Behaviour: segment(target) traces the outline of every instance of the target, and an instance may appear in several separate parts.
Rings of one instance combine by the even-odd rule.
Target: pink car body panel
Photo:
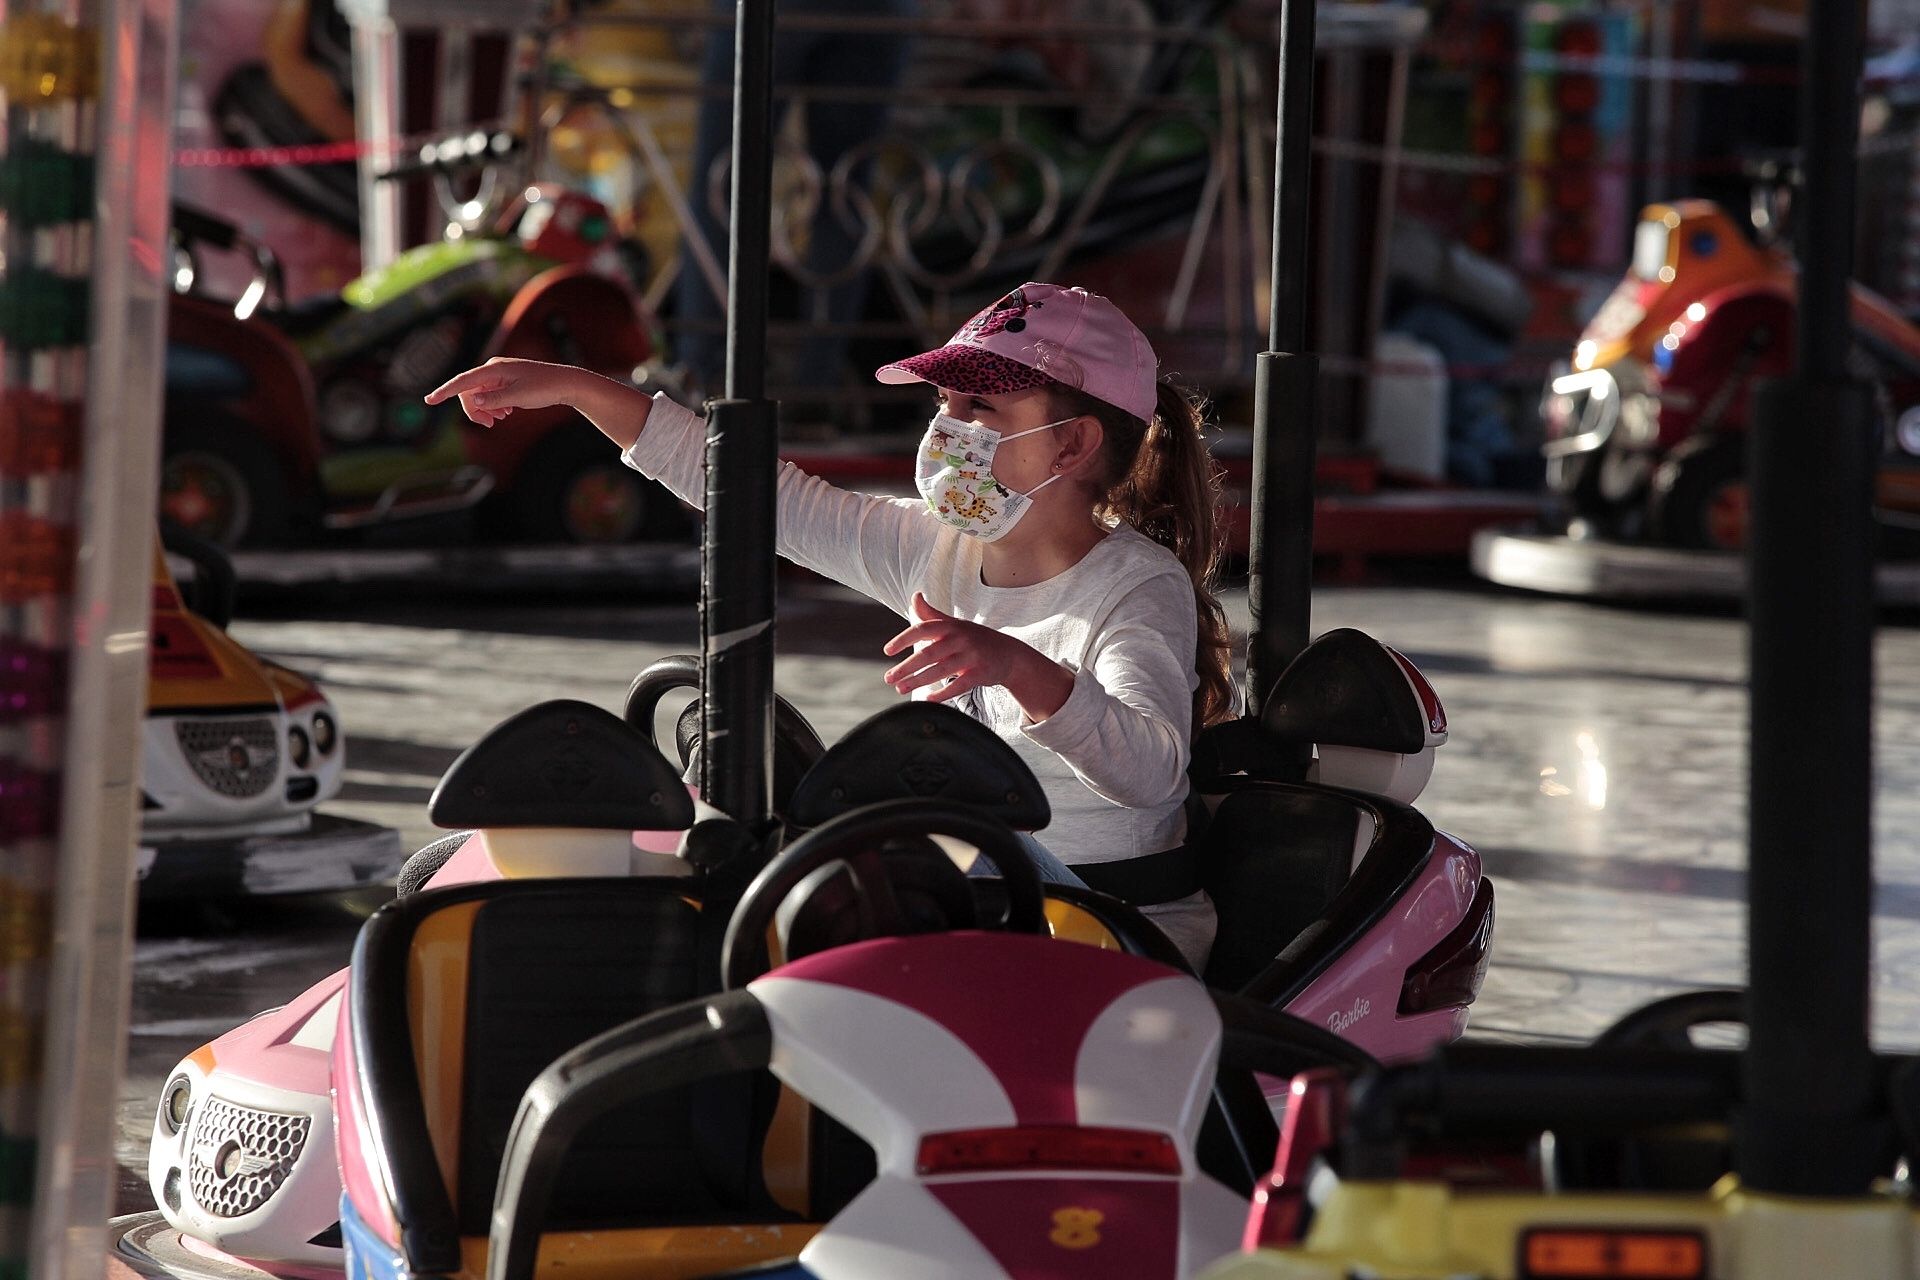
[[[375,1149],[367,1132],[368,1119],[361,1090],[364,1086],[353,1070],[349,1027],[351,995],[341,1001],[332,1057],[334,1078],[350,1082],[334,1091],[337,1158],[344,1194],[364,1223],[395,1249],[399,1248],[400,1228],[392,1209],[393,1197],[370,1153]]]
[[[1091,947],[1070,947],[1039,937],[967,931],[862,942],[799,959],[749,984],[774,1028],[773,1073],[861,1136],[875,1151],[878,1176],[800,1253],[801,1263],[820,1275],[898,1275],[900,1259],[913,1255],[913,1274],[928,1280],[1186,1276],[1232,1249],[1244,1220],[1243,1200],[1199,1170],[1194,1152],[1220,1048],[1220,1019],[1205,988],[1152,961]],[[943,1170],[926,1155],[928,1140],[1076,1128],[1165,1136],[1171,1162],[1162,1168],[988,1166]]]
[[[229,1075],[289,1090],[324,1096],[330,1087],[331,1070],[328,1050],[294,1042],[312,1016],[344,988],[347,972],[345,968],[322,980],[281,1008],[260,1015],[212,1041],[204,1050],[210,1065]]]
[[[1287,1012],[1332,1030],[1384,1061],[1398,1062],[1420,1057],[1463,1034],[1469,1011],[1466,1007],[1444,1008],[1408,1015],[1397,1012],[1406,971],[1461,923],[1482,880],[1481,858],[1473,848],[1442,832],[1435,832],[1435,850],[1419,884],[1387,912],[1286,1007]]]

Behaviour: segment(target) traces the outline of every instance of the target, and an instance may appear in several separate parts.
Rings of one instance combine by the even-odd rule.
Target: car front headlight
[[[179,1133],[186,1125],[191,1116],[192,1104],[192,1090],[190,1078],[184,1073],[171,1078],[163,1089],[160,1103],[159,1116],[162,1127],[170,1135]]]
[[[338,734],[337,727],[331,715],[323,711],[315,714],[312,721],[312,743],[322,756],[331,754],[338,743]]]

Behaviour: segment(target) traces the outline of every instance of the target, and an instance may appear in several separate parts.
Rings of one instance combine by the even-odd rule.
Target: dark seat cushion
[[[565,1051],[634,1017],[688,1000],[701,992],[697,965],[700,911],[676,892],[620,893],[601,882],[594,891],[536,896],[510,895],[482,903],[472,931],[456,1213],[462,1235],[486,1235],[506,1137],[522,1094],[537,1074]],[[576,1144],[555,1196],[555,1231],[735,1220],[747,1212],[766,1220],[767,1202],[756,1175],[755,1127],[769,1082],[742,1075],[649,1096],[597,1125]]]
[[[1228,793],[1204,831],[1199,844],[1203,883],[1218,912],[1218,930],[1204,976],[1209,985],[1237,992],[1267,967],[1333,902],[1351,875],[1358,822],[1369,810],[1337,793],[1283,784]]]

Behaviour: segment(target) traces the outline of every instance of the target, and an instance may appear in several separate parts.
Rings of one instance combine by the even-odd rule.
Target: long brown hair
[[[1202,436],[1205,402],[1201,393],[1164,379],[1158,385],[1154,416],[1149,422],[1063,383],[1050,387],[1056,417],[1093,416],[1103,427],[1104,492],[1096,496],[1096,515],[1123,521],[1171,550],[1192,579],[1198,618],[1196,665],[1200,683],[1194,698],[1194,731],[1232,716],[1234,709],[1229,630],[1223,608],[1214,594],[1222,554],[1216,516],[1220,479]]]

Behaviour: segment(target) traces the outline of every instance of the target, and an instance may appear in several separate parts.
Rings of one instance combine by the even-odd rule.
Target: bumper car
[[[1749,456],[1762,385],[1790,372],[1801,339],[1799,271],[1781,236],[1781,198],[1794,183],[1771,165],[1761,167],[1751,232],[1708,200],[1683,200],[1642,210],[1629,271],[1583,333],[1570,362],[1557,367],[1540,402],[1547,478],[1565,535],[1488,530],[1475,537],[1474,572],[1503,585],[1560,594],[1653,599],[1738,598],[1751,520]],[[1847,301],[1848,370],[1871,386],[1877,447],[1868,505],[1876,519],[1882,594],[1890,601],[1910,602],[1920,517],[1920,327],[1884,297],[1853,283]]]
[[[1203,883],[1221,916],[1219,932],[1204,977],[1215,988],[1235,991],[1330,1029],[1385,1061],[1416,1058],[1461,1036],[1491,956],[1495,890],[1472,846],[1436,828],[1411,805],[1424,789],[1449,728],[1444,707],[1426,678],[1399,652],[1358,631],[1342,628],[1315,639],[1281,672],[1258,716],[1213,727],[1196,740],[1192,782],[1208,813],[1195,838]]]
[[[155,1118],[149,1154],[149,1182],[172,1238],[158,1243],[172,1267],[190,1266],[196,1251],[222,1265],[236,1259],[286,1275],[339,1274],[342,1256],[339,1229],[341,1182],[335,1147],[332,1063],[336,1026],[349,972],[343,968],[281,1008],[268,1011],[184,1057],[168,1077]],[[402,871],[399,888],[403,900],[431,879],[437,885],[557,873],[669,876],[684,893],[693,885],[693,865],[673,852],[696,813],[687,789],[651,749],[620,752],[634,736],[618,721],[586,703],[545,703],[506,722],[450,770],[434,812],[458,820],[479,810],[503,819],[496,828],[460,831],[425,848]],[[531,780],[568,793],[565,820],[523,794],[507,794],[508,813],[497,806],[531,756],[546,766]],[[624,803],[608,793],[609,787],[628,787],[652,803],[626,806],[627,825],[616,831],[579,826]],[[478,771],[494,768],[510,759],[502,780],[478,780]],[[532,818],[541,826],[508,826],[511,818]]]
[[[1372,1059],[1332,1033],[1205,987],[1144,951],[1178,957],[1136,912],[1098,894],[1058,897],[1041,884],[1012,832],[1045,816],[1043,793],[997,738],[950,708],[908,705],[883,713],[841,746],[920,751],[921,775],[965,776],[969,791],[865,803],[866,752],[830,752],[794,799],[840,809],[761,868],[724,922],[678,878],[504,880],[416,893],[375,914],[357,947],[335,1047],[346,1268],[351,1275],[532,1277],[538,1259],[583,1275],[683,1277],[787,1272],[818,1277],[1084,1275],[1186,1276],[1233,1247],[1245,1212],[1248,1155],[1272,1148],[1274,1122],[1250,1073],[1305,1063],[1359,1071]],[[964,877],[943,844],[952,841],[990,859],[1000,876]],[[1005,773],[977,748],[976,735],[1004,752]],[[1049,938],[1068,929],[1094,946],[1067,946]],[[716,959],[720,990],[697,995]],[[1220,1071],[1223,1033],[1234,1049]]]
[[[142,728],[142,814],[141,893],[148,898],[329,891],[379,883],[391,878],[401,861],[397,834],[388,828],[315,812],[340,789],[345,750],[338,713],[313,680],[248,651],[223,631],[222,584],[232,583],[217,551],[177,534],[166,536],[169,551],[193,554],[198,592],[211,600],[212,619],[188,608],[163,552],[155,551],[148,709]]]
[[[1794,360],[1797,270],[1783,246],[1770,240],[1753,245],[1724,210],[1695,199],[1648,207],[1642,214],[1629,274],[1583,334],[1571,367],[1551,380],[1543,404],[1549,481],[1581,530],[1681,548],[1738,552],[1747,540],[1747,448],[1758,382],[1790,371]],[[1875,383],[1884,437],[1873,507],[1883,522],[1896,528],[1914,525],[1920,389],[1920,331],[1887,300],[1856,284],[1849,299],[1856,368]]]

